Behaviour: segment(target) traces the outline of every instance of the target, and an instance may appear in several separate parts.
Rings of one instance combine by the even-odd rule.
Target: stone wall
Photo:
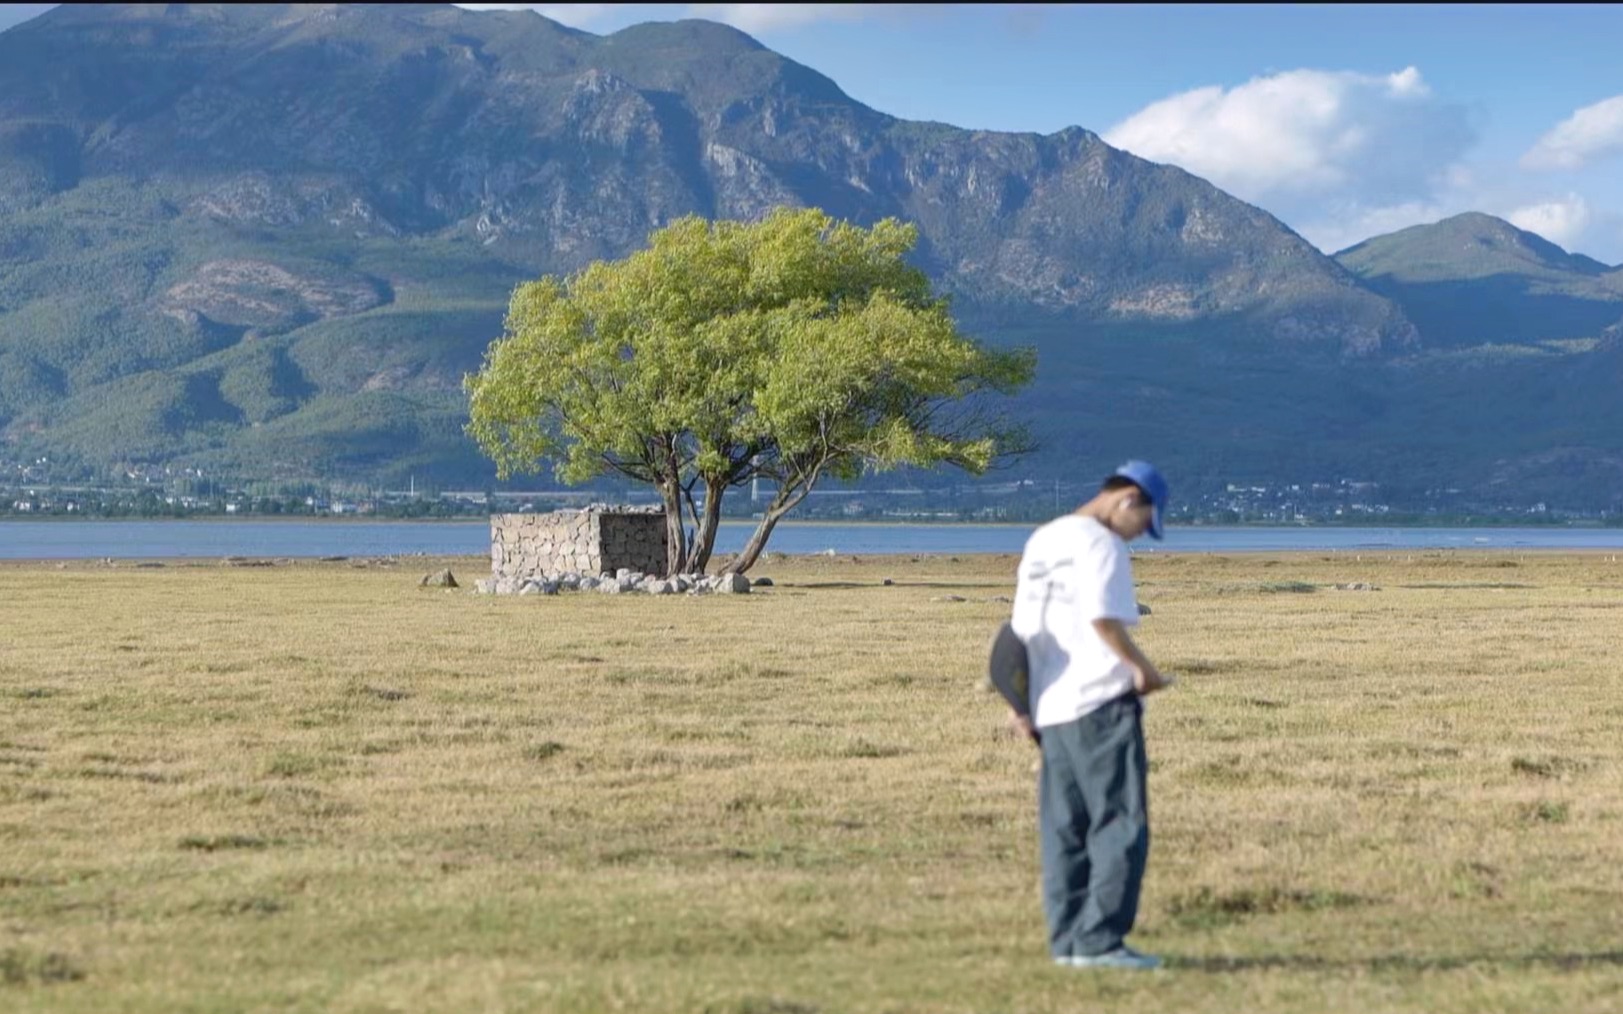
[[[652,574],[665,573],[667,544],[664,510],[657,508],[609,507],[594,505],[581,510],[562,510],[544,514],[504,514],[491,516],[491,546],[492,576],[497,582],[569,574],[590,575],[613,574],[622,569]]]

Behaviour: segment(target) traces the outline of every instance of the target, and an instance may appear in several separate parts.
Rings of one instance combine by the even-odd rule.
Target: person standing
[[[1171,684],[1134,642],[1128,629],[1138,623],[1139,614],[1127,543],[1145,533],[1160,540],[1169,485],[1150,463],[1133,459],[1105,479],[1098,493],[1074,512],[1042,526],[1028,540],[1021,560],[1011,626],[1026,648],[1032,713],[1013,720],[1040,747],[1039,808],[1043,899],[1053,960],[1071,967],[1154,969],[1161,960],[1128,947],[1124,940],[1134,925],[1150,842],[1141,698]]]

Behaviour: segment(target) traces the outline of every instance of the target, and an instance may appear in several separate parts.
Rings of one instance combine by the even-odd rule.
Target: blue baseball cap
[[[1141,489],[1149,499],[1154,510],[1148,534],[1158,540],[1163,539],[1163,512],[1169,498],[1169,489],[1166,479],[1156,467],[1145,461],[1135,459],[1126,462],[1114,471],[1113,476],[1125,478],[1131,481]]]

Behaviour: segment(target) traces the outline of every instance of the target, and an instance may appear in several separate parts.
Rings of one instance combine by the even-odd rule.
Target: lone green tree
[[[754,223],[683,218],[654,233],[647,248],[616,262],[597,262],[565,280],[550,276],[519,286],[513,294],[503,336],[491,344],[481,370],[465,379],[471,406],[467,430],[505,477],[552,462],[559,480],[574,484],[611,472],[653,486],[665,506],[669,572],[702,571],[710,561],[726,491],[760,478],[772,481],[775,493],[745,549],[727,568],[741,573],[755,562],[775,527],[825,476],[851,480],[866,471],[951,464],[977,474],[1028,445],[1023,429],[1004,423],[995,401],[1029,383],[1035,362],[1031,351],[991,349],[962,335],[924,274],[903,260],[918,238],[914,227],[887,218],[868,229],[833,220],[822,211],[781,209]]]

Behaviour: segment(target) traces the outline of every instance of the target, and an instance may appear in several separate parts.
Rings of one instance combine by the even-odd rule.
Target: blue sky
[[[737,25],[776,50],[830,76],[855,98],[892,115],[986,129],[1052,132],[1075,123],[1145,158],[1177,164],[1270,211],[1328,252],[1394,229],[1472,209],[1501,215],[1564,246],[1615,264],[1623,261],[1623,81],[1616,52],[1623,33],[1623,8],[1607,6],[1227,6],[831,4],[468,4],[476,7],[527,7],[590,32],[607,33],[638,21],[704,17]],[[1,26],[48,5],[4,5]]]

